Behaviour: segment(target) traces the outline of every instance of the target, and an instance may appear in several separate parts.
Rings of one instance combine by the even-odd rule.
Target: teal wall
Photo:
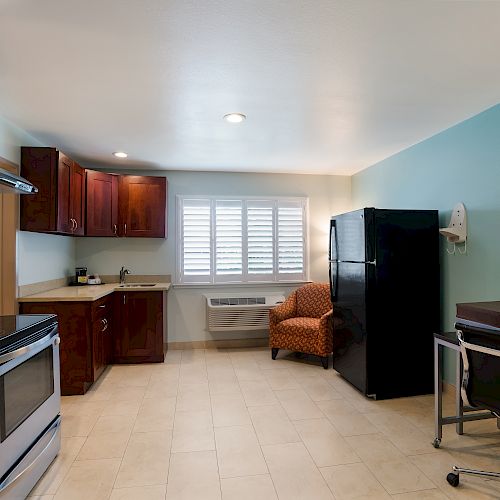
[[[380,208],[422,208],[440,210],[440,225],[447,227],[453,206],[460,201],[466,205],[468,219],[468,236],[467,253],[450,255],[446,251],[446,240],[441,238],[441,264],[442,328],[452,330],[456,303],[472,301],[500,300],[500,104],[489,109],[393,156],[353,176],[352,181],[352,195],[353,209],[371,205]],[[446,356],[446,378],[452,382],[453,360]]]

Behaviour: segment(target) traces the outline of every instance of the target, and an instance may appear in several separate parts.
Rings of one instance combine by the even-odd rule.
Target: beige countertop
[[[79,286],[68,286],[57,288],[43,292],[18,298],[18,302],[41,302],[64,301],[94,301],[99,299],[116,291],[168,291],[171,285],[170,283],[155,283],[148,286],[137,286],[139,283],[130,283],[122,286],[118,283],[109,283],[111,284]]]

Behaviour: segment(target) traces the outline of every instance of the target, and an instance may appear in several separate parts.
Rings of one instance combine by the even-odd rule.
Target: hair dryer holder
[[[439,229],[440,234],[441,234],[447,238],[448,242],[453,244],[453,250],[451,251],[447,249],[448,253],[452,254],[456,253],[456,244],[464,244],[464,250],[463,252],[459,250],[459,253],[465,254],[467,247],[467,216],[465,207],[463,203],[458,203],[454,207],[448,227]]]

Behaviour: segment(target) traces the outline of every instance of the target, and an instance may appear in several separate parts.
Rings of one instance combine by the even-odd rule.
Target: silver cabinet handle
[[[107,320],[105,319],[101,319],[101,321],[103,325],[102,333],[103,332],[105,332],[107,330],[108,326]]]
[[[105,305],[100,305],[97,307],[101,308],[105,308],[107,306]]]
[[[78,223],[76,219],[74,219],[75,223],[75,230],[78,229]]]
[[[45,343],[55,335],[58,331],[58,325],[55,325],[48,333],[48,334],[39,340],[28,345],[7,353],[0,356],[0,365],[6,362],[21,356],[39,347]]]
[[[127,232],[127,225],[125,222],[124,227],[124,233],[126,236]]]
[[[52,424],[43,437],[48,434],[52,432],[52,436],[47,444],[39,454],[19,473],[12,477],[7,476],[3,483],[0,484],[0,494],[5,490],[12,484],[18,480],[26,473],[36,465],[38,461],[45,453],[51,446],[54,441],[58,435],[58,431],[61,423],[61,417],[58,417],[56,421]]]
[[[115,236],[118,236],[117,232],[118,228],[117,229],[117,224],[113,224],[113,232]]]

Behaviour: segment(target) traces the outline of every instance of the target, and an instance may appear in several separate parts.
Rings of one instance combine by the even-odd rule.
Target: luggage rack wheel
[[[453,487],[457,487],[459,484],[459,474],[454,472],[452,472],[448,474],[446,478],[447,482]]]

